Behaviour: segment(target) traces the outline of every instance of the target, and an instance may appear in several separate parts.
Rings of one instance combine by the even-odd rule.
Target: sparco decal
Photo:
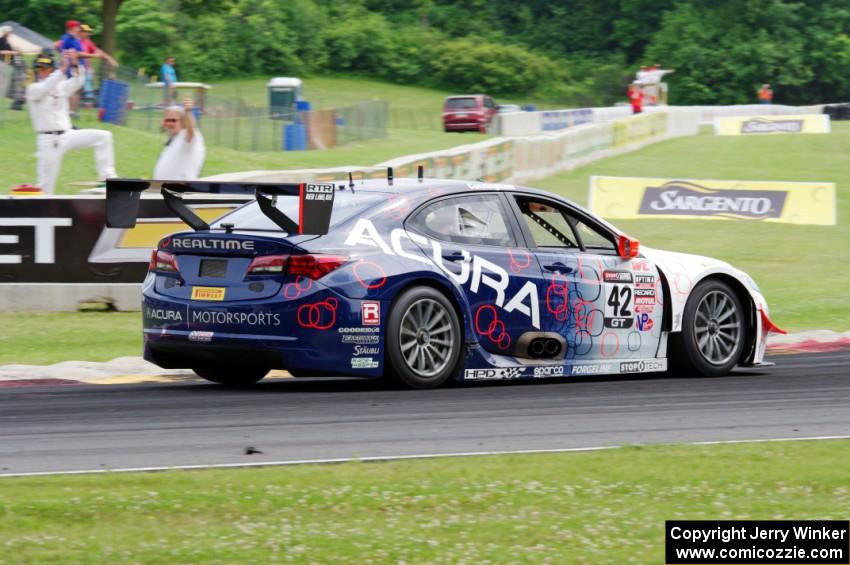
[[[534,377],[539,378],[553,377],[564,376],[564,367],[559,365],[557,366],[552,366],[534,367]]]
[[[518,367],[516,368],[499,368],[477,369],[468,369],[464,371],[464,380],[508,380],[522,377],[525,373],[525,368]]]
[[[783,190],[712,189],[692,183],[678,182],[671,182],[658,187],[647,187],[640,205],[639,213],[646,215],[718,216],[760,220],[768,218],[777,218],[781,216],[788,192]]]
[[[238,240],[203,239],[197,238],[172,238],[171,245],[172,249],[192,250],[196,249],[203,250],[226,250],[249,251],[255,251],[254,241]]]
[[[237,325],[242,324],[254,326],[277,326],[281,324],[280,314],[276,313],[256,312],[236,312],[202,311],[195,310],[191,312],[191,322],[195,323],[212,324],[222,324]]]
[[[529,280],[509,300],[506,293],[510,280],[508,272],[501,267],[481,257],[461,251],[470,260],[460,262],[461,270],[459,274],[446,267],[440,243],[417,234],[407,232],[399,227],[391,231],[388,243],[370,220],[360,218],[352,229],[345,241],[345,245],[377,247],[385,254],[431,265],[431,260],[419,253],[411,253],[403,248],[402,239],[406,239],[432,250],[434,263],[460,285],[469,284],[471,292],[478,293],[482,285],[496,291],[495,305],[508,312],[517,311],[529,317],[533,327],[540,329],[540,319],[537,286]]]
[[[571,373],[573,376],[592,375],[611,374],[613,372],[613,366],[607,362],[602,364],[589,364],[573,365],[571,369]]]
[[[742,134],[763,133],[800,133],[803,129],[804,121],[792,119],[790,120],[770,120],[755,118],[741,122],[741,127],[740,131]]]

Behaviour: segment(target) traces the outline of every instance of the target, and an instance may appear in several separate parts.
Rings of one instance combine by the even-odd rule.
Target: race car
[[[135,225],[140,193],[159,188],[168,206],[193,229],[164,237],[153,251],[143,289],[144,358],[164,368],[189,368],[207,380],[228,385],[246,385],[259,381],[272,369],[286,369],[295,377],[334,375],[392,378],[411,388],[433,388],[451,379],[471,381],[665,372],[674,363],[693,374],[718,377],[738,366],[763,366],[767,332],[780,331],[770,320],[766,300],[750,276],[724,262],[704,257],[651,249],[571,201],[547,192],[515,185],[422,178],[398,178],[289,184],[178,182],[114,179],[107,182],[107,226],[128,228]],[[192,194],[244,194],[250,201],[210,224],[200,219],[191,206]]]

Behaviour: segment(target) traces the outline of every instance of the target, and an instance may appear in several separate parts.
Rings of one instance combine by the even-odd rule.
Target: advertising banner
[[[594,176],[590,180],[589,205],[594,213],[610,219],[678,218],[685,219],[713,219],[742,220],[814,225],[836,225],[836,189],[834,183],[675,179]]]
[[[138,283],[144,279],[152,250],[161,238],[171,233],[190,229],[167,209],[162,198],[157,195],[151,198],[143,197],[140,204],[138,224],[132,229],[105,228],[105,197],[86,196],[19,198],[10,197],[0,198],[0,283]],[[208,222],[223,215],[246,200],[236,198],[193,199],[191,207],[195,213]]]
[[[797,115],[743,116],[714,118],[715,134],[720,135],[755,135],[801,133],[830,133],[830,123],[829,116],[825,114],[801,114]]]

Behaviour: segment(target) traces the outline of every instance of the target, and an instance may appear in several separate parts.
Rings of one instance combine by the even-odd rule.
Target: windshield
[[[386,200],[386,195],[375,193],[352,193],[348,191],[339,191],[335,194],[330,226],[332,227],[341,223],[356,215],[361,213],[373,205]],[[221,228],[222,223],[233,224],[236,229],[246,229],[282,231],[280,227],[276,224],[261,211],[255,200],[218,219],[211,225],[212,229]],[[300,202],[298,198],[292,197],[279,197],[276,207],[295,222],[299,216]]]
[[[447,109],[467,109],[476,108],[477,104],[475,98],[469,97],[471,98],[454,98],[446,100],[445,107]]]

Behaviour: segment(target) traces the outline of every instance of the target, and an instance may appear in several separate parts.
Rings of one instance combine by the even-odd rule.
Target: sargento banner
[[[167,208],[162,197],[141,198],[137,223],[133,229],[105,228],[105,201],[103,196],[32,197],[28,198],[0,197],[0,283],[139,283],[144,279],[152,249],[168,234],[191,229]],[[192,198],[190,206],[197,215],[209,222],[225,214],[247,200],[239,197]]]
[[[720,135],[749,135],[799,133],[830,133],[830,120],[827,114],[801,114],[799,115],[783,115],[715,118],[714,122],[715,134]]]
[[[834,183],[818,183],[759,181],[704,180],[593,176],[590,180],[589,208],[595,213],[609,219],[673,218],[742,220],[814,225],[836,225],[836,189]]]

